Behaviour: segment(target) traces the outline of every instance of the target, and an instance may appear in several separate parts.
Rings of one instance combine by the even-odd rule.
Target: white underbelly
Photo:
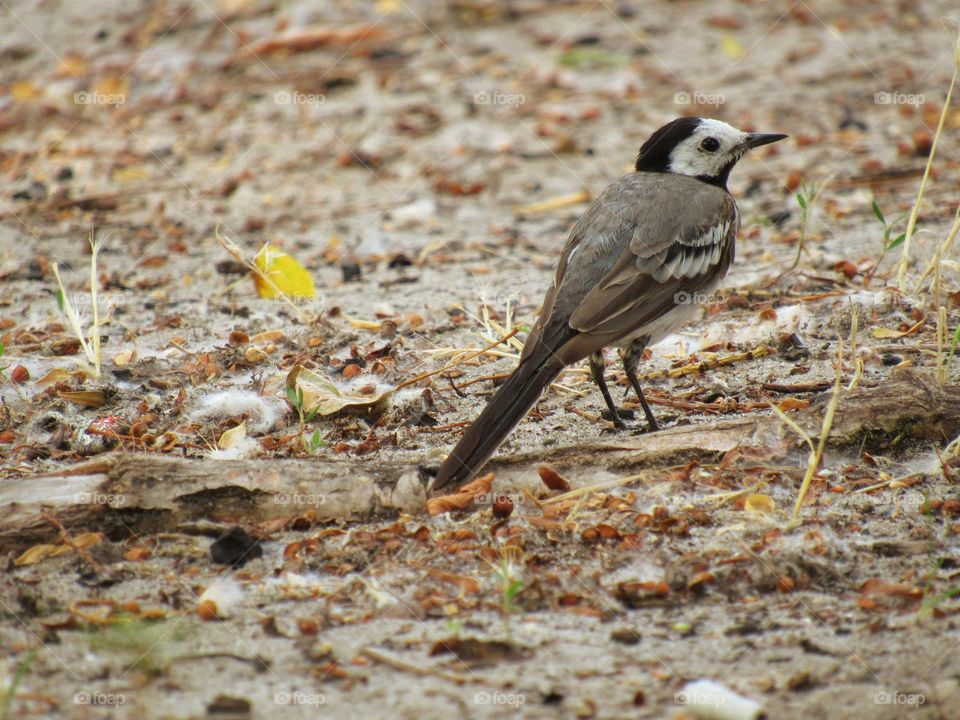
[[[617,344],[621,347],[626,347],[634,340],[641,337],[649,337],[646,346],[652,346],[692,319],[699,317],[701,309],[704,303],[712,300],[713,292],[719,284],[719,281],[694,293],[686,293],[687,302],[677,304],[668,312],[639,328]]]

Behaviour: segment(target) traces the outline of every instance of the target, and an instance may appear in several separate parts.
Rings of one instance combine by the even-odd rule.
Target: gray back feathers
[[[525,346],[525,359],[540,339],[545,345],[540,351],[554,354],[558,363],[569,364],[636,333],[671,309],[678,291],[692,292],[712,285],[724,275],[733,259],[734,241],[740,225],[735,202],[726,190],[690,177],[659,173],[637,172],[626,175],[603,192],[576,224],[561,254],[554,282],[546,296],[540,317]]]

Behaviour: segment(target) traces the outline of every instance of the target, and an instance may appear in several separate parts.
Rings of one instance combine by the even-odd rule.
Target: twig
[[[373,648],[367,647],[360,650],[360,654],[365,656],[375,661],[402,671],[409,672],[421,676],[433,676],[460,684],[480,681],[478,679],[462,674],[416,665],[391,656]]]
[[[762,346],[751,350],[721,356],[717,355],[704,360],[665,370],[654,371],[640,375],[639,380],[644,381],[665,377],[672,378],[677,378],[695,374],[700,374],[709,370],[747,360],[756,360],[776,353],[775,347]]]
[[[41,516],[56,527],[60,533],[62,542],[70,547],[79,556],[98,573],[105,574],[104,568],[95,561],[85,550],[74,543],[70,538],[67,530],[61,522],[49,512],[43,511]]]

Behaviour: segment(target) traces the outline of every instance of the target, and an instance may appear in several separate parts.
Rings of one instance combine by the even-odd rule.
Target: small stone
[[[251,560],[262,557],[263,551],[260,541],[252,537],[244,530],[238,526],[234,526],[225,532],[213,542],[210,548],[211,559],[216,563],[236,567],[241,567]]]

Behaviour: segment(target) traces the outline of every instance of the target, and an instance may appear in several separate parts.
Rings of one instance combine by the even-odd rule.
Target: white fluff
[[[256,393],[248,390],[233,389],[211,393],[201,398],[191,415],[191,419],[198,420],[216,418],[237,418],[243,416],[249,418],[248,425],[252,431],[260,433],[267,432],[273,429],[277,422],[280,410],[280,403],[275,400],[262,397]]]
[[[212,459],[231,460],[238,460],[247,459],[259,455],[261,451],[261,447],[259,443],[255,438],[245,437],[234,445],[226,449],[217,448],[210,451],[208,457]]]
[[[198,600],[198,605],[209,604],[219,618],[226,618],[236,614],[243,607],[244,597],[244,587],[233,579],[224,579],[216,582],[205,590]]]
[[[756,701],[739,695],[722,684],[706,679],[702,679],[689,683],[675,695],[675,703],[683,705],[691,712],[694,717],[703,720],[755,720],[762,716],[762,706]]]

